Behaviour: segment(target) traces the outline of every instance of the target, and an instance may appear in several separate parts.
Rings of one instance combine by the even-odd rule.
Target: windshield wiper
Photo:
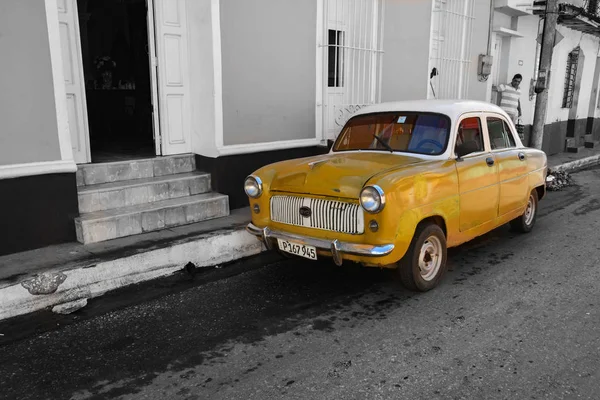
[[[382,140],[384,139],[379,138],[376,134],[372,134],[373,137],[381,144],[392,153],[394,152],[393,148],[387,143]]]

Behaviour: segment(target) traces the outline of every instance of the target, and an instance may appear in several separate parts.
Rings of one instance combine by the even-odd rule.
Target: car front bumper
[[[283,239],[294,243],[312,246],[320,250],[330,251],[336,265],[342,265],[343,258],[343,254],[371,257],[381,257],[390,254],[394,249],[394,244],[373,245],[350,243],[337,240],[328,240],[305,236],[296,235],[270,229],[269,227],[260,228],[251,223],[245,229],[250,233],[262,239],[268,249],[272,250],[274,247],[272,239]]]

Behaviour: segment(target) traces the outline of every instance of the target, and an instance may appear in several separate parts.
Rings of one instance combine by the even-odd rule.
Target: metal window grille
[[[588,13],[595,15],[597,15],[598,11],[598,0],[586,0],[587,2],[587,9]]]
[[[573,104],[573,100],[575,83],[577,72],[579,58],[579,54],[580,48],[578,47],[568,54],[567,63],[565,81],[562,108],[571,108]]]
[[[432,18],[432,35],[430,63],[430,70],[436,67],[438,75],[432,83],[429,95],[444,99],[462,99],[467,98],[469,85],[471,66],[471,46],[474,22],[474,0],[434,0],[434,6]]]
[[[349,118],[363,106],[381,102],[381,61],[383,53],[383,18],[386,0],[323,0],[323,42],[320,46],[323,52],[323,125],[327,138],[334,139]]]

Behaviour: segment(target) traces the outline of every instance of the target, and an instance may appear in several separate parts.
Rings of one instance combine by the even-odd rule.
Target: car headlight
[[[251,175],[247,177],[244,184],[244,188],[245,192],[249,197],[256,198],[260,197],[262,193],[262,181],[257,177]]]
[[[383,191],[379,186],[375,185],[365,187],[361,192],[360,197],[360,203],[364,210],[370,213],[377,213],[384,209],[385,203],[385,195]]]

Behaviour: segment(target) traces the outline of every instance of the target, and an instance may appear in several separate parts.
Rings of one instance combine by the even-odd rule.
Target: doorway
[[[505,71],[502,71],[502,59],[503,37],[496,33],[493,44],[492,54],[493,58],[491,77],[492,75],[492,84],[491,103],[498,105],[500,104],[500,97],[496,87],[503,83],[504,83],[504,75],[506,75]]]
[[[151,43],[148,33],[148,13],[146,0],[77,0],[83,73],[89,132],[89,139],[92,162],[105,162],[152,157],[157,154],[153,129],[153,111],[151,65]]]

